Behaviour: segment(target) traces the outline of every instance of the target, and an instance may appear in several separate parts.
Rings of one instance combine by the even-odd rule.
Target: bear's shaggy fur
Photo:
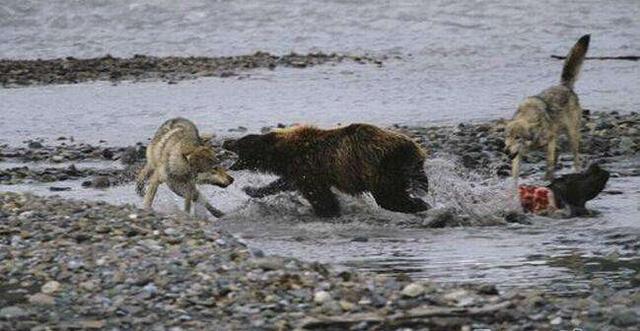
[[[245,192],[253,197],[261,197],[286,190],[298,190],[310,202],[317,216],[329,217],[338,216],[340,212],[338,202],[330,187],[352,195],[370,192],[381,207],[389,210],[408,213],[413,213],[429,209],[429,205],[420,199],[409,196],[409,190],[414,187],[428,192],[428,180],[423,168],[426,155],[422,148],[408,137],[367,124],[353,124],[348,126],[329,130],[324,130],[308,126],[301,126],[260,135],[248,135],[237,140],[226,141],[223,147],[237,154],[239,158],[229,170],[254,170],[277,175],[281,178],[266,186],[259,188],[245,188]]]

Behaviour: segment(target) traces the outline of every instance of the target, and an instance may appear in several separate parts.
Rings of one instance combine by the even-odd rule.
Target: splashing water
[[[397,213],[380,208],[369,192],[358,196],[350,196],[334,190],[340,200],[342,216],[331,219],[322,219],[314,216],[310,204],[297,192],[287,192],[260,199],[248,199],[239,188],[247,185],[256,186],[264,185],[275,177],[242,172],[234,174],[239,183],[235,187],[227,189],[233,206],[227,218],[233,221],[252,220],[252,222],[281,224],[312,223],[366,225],[387,225],[409,227],[431,227],[444,216],[452,219],[437,226],[480,226],[505,224],[504,215],[519,209],[519,205],[515,198],[510,181],[466,169],[449,157],[440,157],[428,160],[425,165],[425,170],[428,176],[430,185],[428,194],[421,197],[433,206],[431,210],[415,214]]]
[[[428,160],[425,166],[430,182],[430,192],[429,197],[434,206],[451,209],[457,214],[464,214],[469,216],[469,223],[463,225],[491,225],[504,223],[502,216],[509,212],[517,212],[520,208],[511,182],[489,174],[495,174],[495,169],[487,167],[485,173],[470,171],[448,157],[439,157]]]

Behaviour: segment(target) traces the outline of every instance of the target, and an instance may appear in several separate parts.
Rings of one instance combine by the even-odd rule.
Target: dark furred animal
[[[298,190],[311,204],[315,213],[319,216],[328,217],[338,216],[340,212],[338,200],[330,189],[333,187],[345,193],[354,195],[370,191],[377,202],[382,208],[398,212],[413,213],[429,209],[429,205],[419,198],[410,196],[409,190],[416,187],[424,191],[428,191],[428,181],[423,169],[426,154],[416,143],[406,136],[365,124],[353,124],[345,127],[327,130],[306,126],[302,126],[260,135],[248,135],[238,140],[225,142],[223,147],[238,154],[238,159],[229,170],[254,170],[279,175],[279,179],[264,187],[258,188],[245,188],[245,192],[253,197],[261,197],[287,190]]]
[[[571,213],[570,217],[588,215],[589,213],[585,206],[586,202],[595,198],[604,188],[609,178],[609,172],[601,168],[596,164],[592,164],[585,172],[565,175],[555,179],[552,182],[548,187],[553,191],[555,199],[555,203],[558,208],[564,208],[568,207]]]

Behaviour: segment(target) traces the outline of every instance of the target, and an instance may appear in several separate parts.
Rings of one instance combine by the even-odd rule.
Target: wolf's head
[[[508,123],[506,127],[505,149],[505,153],[509,155],[510,158],[514,158],[519,154],[524,154],[528,148],[529,148],[534,144],[535,136],[527,122],[515,120]]]
[[[254,134],[248,135],[236,140],[228,140],[223,143],[223,148],[233,152],[238,156],[237,161],[228,169],[233,170],[253,170],[273,172],[275,167],[274,161],[276,157],[275,149],[276,137],[274,133],[260,134]]]
[[[224,168],[217,166],[218,161],[215,152],[211,146],[200,146],[195,148],[185,155],[188,164],[192,172],[198,173],[197,182],[203,184],[210,184],[225,187],[233,183],[234,178],[227,174]]]
[[[215,166],[208,171],[199,173],[196,180],[198,184],[204,184],[215,185],[223,188],[228,186],[234,182],[234,178],[228,174],[224,168],[219,166]]]

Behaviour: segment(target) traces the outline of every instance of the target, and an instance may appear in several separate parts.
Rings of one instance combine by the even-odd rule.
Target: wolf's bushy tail
[[[590,35],[589,34],[582,36],[572,48],[568,54],[565,60],[564,65],[562,72],[561,79],[561,84],[571,89],[573,89],[574,84],[578,77],[579,73],[581,67],[588,49],[590,41]]]

